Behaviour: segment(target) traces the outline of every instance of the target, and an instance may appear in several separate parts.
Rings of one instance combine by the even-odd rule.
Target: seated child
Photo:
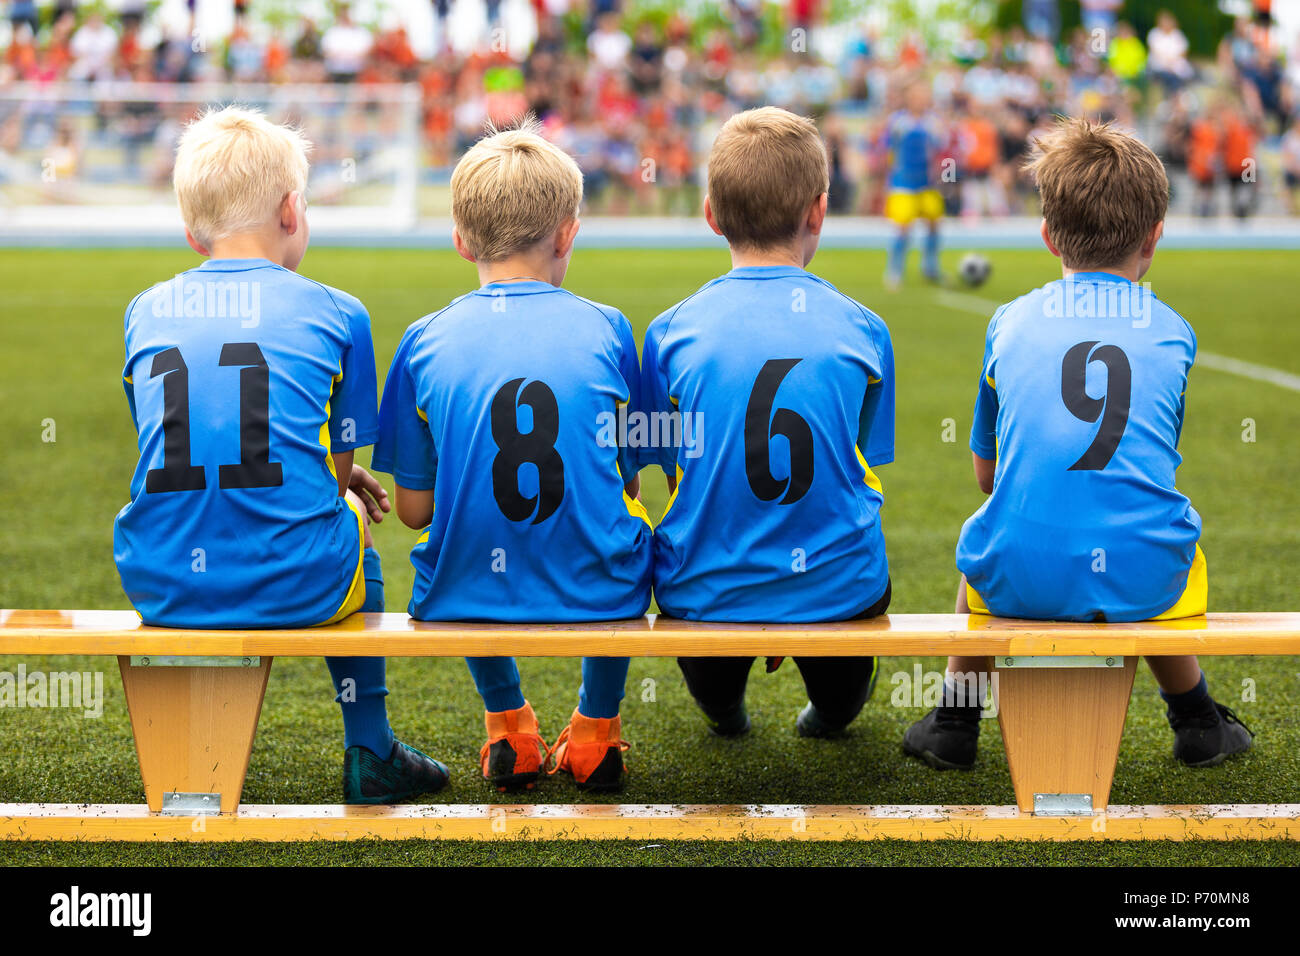
[[[397,516],[422,532],[411,555],[416,574],[409,612],[419,620],[575,622],[635,618],[649,605],[652,530],[639,500],[634,456],[614,442],[602,440],[603,424],[623,406],[639,408],[637,353],[630,325],[620,312],[560,289],[573,250],[583,178],[575,162],[528,124],[481,139],[458,163],[450,182],[456,251],[476,265],[481,286],[409,327],[388,373],[373,467],[394,474]],[[628,658],[585,657],[578,707],[549,752],[512,657],[466,658],[486,710],[487,741],[480,752],[483,776],[498,790],[534,787],[553,750],[557,769],[571,773],[580,789],[604,790],[620,788],[625,772],[619,710],[628,668]]]
[[[805,269],[817,248],[827,206],[828,170],[824,145],[812,121],[770,106],[736,114],[722,127],[710,151],[705,216],[713,230],[728,240],[733,268],[654,320],[647,331],[642,357],[643,399],[652,415],[679,416],[682,442],[643,450],[642,463],[662,466],[673,494],[655,534],[655,594],[663,613],[690,620],[804,622],[844,620],[883,614],[889,603],[890,583],[880,516],[883,494],[872,467],[893,461],[895,369],[889,332],[881,318]],[[874,684],[875,662],[871,657],[796,658],[810,699],[795,723],[800,735],[818,737],[840,734],[860,712]],[[753,658],[679,658],[688,688],[716,734],[736,736],[750,729],[744,694]]]
[[[114,556],[127,596],[147,624],[187,628],[298,628],[337,621],[358,610],[381,611],[384,606],[382,570],[366,524],[389,509],[384,489],[353,461],[355,449],[373,442],[377,427],[375,367],[368,314],[357,298],[295,274],[308,244],[305,197],[308,143],[297,130],[272,124],[258,111],[230,107],[209,111],[186,128],[177,150],[174,183],[190,246],[209,261],[140,293],[126,310],[124,385],[138,435],[139,460],[131,483],[131,501],[116,518]],[[345,728],[344,795],[347,803],[388,803],[441,789],[449,780],[445,766],[394,738],[386,716],[384,658],[326,658],[342,707]]]
[[[1108,126],[1070,118],[1037,142],[1031,165],[1043,201],[1043,243],[1062,263],[1064,277],[998,308],[988,328],[970,443],[979,487],[991,497],[963,526],[955,557],[963,575],[956,610],[1030,619],[1123,622],[1173,619],[1206,613],[1207,566],[1199,545],[1201,518],[1175,486],[1188,374],[1195,358],[1196,338],[1188,322],[1138,282],[1151,266],[1167,209],[1169,185],[1160,159],[1138,139]],[[1146,657],[1166,703],[1177,760],[1194,767],[1214,765],[1251,747],[1251,734],[1228,708],[1213,701],[1195,656]],[[903,750],[938,769],[969,769],[975,762],[981,710],[970,680],[987,666],[983,658],[949,658],[944,704],[908,729]]]

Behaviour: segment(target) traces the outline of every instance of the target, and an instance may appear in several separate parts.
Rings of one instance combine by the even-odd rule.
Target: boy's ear
[[[815,236],[820,234],[828,210],[828,193],[822,192],[813,203],[809,210],[806,221],[809,233]]]
[[[1051,240],[1048,230],[1045,218],[1041,223],[1040,232],[1042,239],[1046,247],[1055,257],[1060,258],[1061,254]]]
[[[573,248],[580,225],[580,221],[576,216],[572,219],[567,220],[558,227],[554,237],[554,256],[558,259],[562,259],[569,255]]]
[[[723,232],[716,221],[713,213],[708,195],[706,194],[703,207],[705,219],[707,223],[714,233],[725,238]]]
[[[1149,234],[1144,241],[1140,251],[1140,254],[1143,259],[1148,259],[1153,258],[1156,246],[1163,234],[1164,221],[1162,220],[1154,226]]]
[[[467,261],[472,263],[476,263],[476,258],[465,243],[459,233],[457,228],[453,226],[452,238],[454,247],[460,256]]]
[[[298,191],[289,191],[282,200],[280,206],[280,224],[285,233],[290,236],[295,235],[302,226],[302,215],[299,207],[302,194]]]
[[[187,242],[194,251],[205,258],[210,256],[209,250],[205,247],[193,236],[188,228],[185,228],[185,235]]]

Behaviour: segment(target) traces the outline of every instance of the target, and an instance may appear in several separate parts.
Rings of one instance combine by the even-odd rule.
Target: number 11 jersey
[[[377,387],[369,317],[359,300],[262,259],[210,260],[138,295],[126,311],[124,386],[138,434],[139,459],[131,484],[131,499],[115,522],[114,555],[127,596],[147,624],[200,628],[299,627],[323,623],[342,608],[362,555],[359,516],[340,498],[331,454],[373,443],[377,428]]]
[[[881,517],[884,490],[870,468],[893,461],[895,376],[890,332],[880,318],[815,275],[794,266],[759,266],[732,269],[653,321],[647,331],[642,359],[643,397],[653,416],[681,416],[681,442],[643,445],[642,465],[656,464],[678,479],[677,488],[655,533],[655,594],[663,612],[690,620],[802,622],[845,620],[866,611],[882,597],[890,580]]]
[[[397,485],[412,490],[433,490],[434,512],[410,556],[416,572],[409,612],[416,619],[560,622],[612,620],[639,617],[649,606],[652,531],[643,507],[623,492],[635,475],[635,456],[627,449],[625,422],[640,409],[637,356],[631,327],[622,313],[538,280],[489,283],[410,325],[399,346],[385,382],[373,467],[393,475]]]
[[[997,460],[993,493],[963,527],[956,550],[957,566],[994,615],[1039,619],[1133,621],[1155,617],[1175,605],[1186,586],[1201,528],[1201,518],[1174,485],[1188,374],[1195,358],[1196,339],[1189,323],[1142,286],[1110,273],[1088,272],[1050,283],[998,309],[989,324],[969,446],[978,457]]]

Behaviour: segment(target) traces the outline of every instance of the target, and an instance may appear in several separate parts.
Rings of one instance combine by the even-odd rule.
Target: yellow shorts
[[[932,188],[918,192],[896,191],[889,192],[886,199],[885,215],[897,225],[906,226],[918,218],[934,221],[944,216],[944,202],[940,193]]]
[[[355,570],[346,596],[338,611],[328,619],[315,626],[323,626],[336,623],[356,612],[364,605],[366,598],[366,589],[364,573],[364,551],[365,529],[364,518],[357,505],[349,499],[344,500],[357,518],[360,545]]]
[[[1204,554],[1198,543],[1195,549],[1194,561],[1189,571],[1186,586],[1178,601],[1166,611],[1150,619],[1155,621],[1179,619],[1206,614],[1208,603],[1208,570]],[[990,614],[986,604],[976,590],[967,583],[966,588],[967,602],[971,613]]]

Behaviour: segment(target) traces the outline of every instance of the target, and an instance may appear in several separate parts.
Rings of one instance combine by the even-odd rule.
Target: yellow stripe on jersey
[[[342,380],[342,371],[340,362],[340,371],[332,378],[330,395],[325,401],[325,420],[321,427],[318,440],[325,452],[325,460],[330,473],[334,476],[336,483],[338,478],[336,468],[332,458],[332,452],[331,439],[329,431],[329,424],[331,411],[331,402],[333,391]]]
[[[883,488],[878,478],[868,465],[860,449],[855,445],[854,450],[859,463],[864,471],[864,483],[883,496]]]

